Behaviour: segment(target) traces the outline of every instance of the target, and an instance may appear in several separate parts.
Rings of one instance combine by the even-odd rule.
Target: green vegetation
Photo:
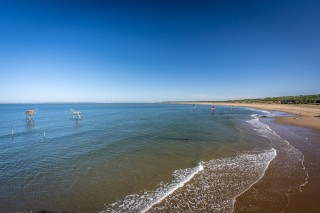
[[[271,103],[280,104],[320,104],[320,94],[315,94],[317,95],[309,95],[289,96],[271,97],[255,99],[251,99],[231,100],[225,102],[236,103],[266,103],[273,104]]]

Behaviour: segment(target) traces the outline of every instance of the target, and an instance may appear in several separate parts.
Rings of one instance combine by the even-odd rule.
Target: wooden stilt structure
[[[36,113],[37,109],[32,109],[34,110],[28,110],[24,111],[24,113],[26,117],[26,121],[29,122],[33,121],[34,123],[34,117]]]
[[[81,120],[81,112],[79,111],[75,111],[72,109],[70,110],[72,114],[74,119],[79,120]]]

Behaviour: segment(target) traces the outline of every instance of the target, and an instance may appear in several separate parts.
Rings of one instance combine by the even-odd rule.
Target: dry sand
[[[276,122],[283,124],[299,126],[310,128],[320,131],[320,105],[300,105],[278,104],[266,104],[244,103],[233,103],[217,102],[213,104],[215,105],[219,105],[238,106],[256,108],[254,109],[272,110],[285,112],[296,115],[294,116],[289,116],[291,117],[285,116],[280,116],[276,118]],[[213,103],[209,103],[197,102],[199,103],[194,102],[197,104],[211,104]]]

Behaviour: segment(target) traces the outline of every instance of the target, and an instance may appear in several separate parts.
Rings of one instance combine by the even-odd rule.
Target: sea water
[[[198,105],[195,110],[191,105],[157,104],[2,104],[0,108],[0,212],[35,212],[39,211],[68,212],[211,212],[282,211],[288,206],[290,194],[299,192],[308,181],[308,173],[305,168],[303,154],[275,131],[269,119],[261,118],[262,114],[272,118],[272,112],[236,107],[218,106],[213,110],[207,105]],[[23,110],[38,108],[34,121],[28,122],[24,119]],[[75,120],[70,113],[70,109],[82,111],[82,120]]]

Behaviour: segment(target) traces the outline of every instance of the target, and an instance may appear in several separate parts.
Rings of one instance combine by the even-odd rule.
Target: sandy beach
[[[299,126],[303,127],[310,128],[317,130],[320,130],[320,105],[300,105],[278,104],[267,104],[245,103],[230,103],[220,102],[216,102],[213,104],[217,105],[238,106],[256,108],[254,109],[272,110],[286,112],[294,115],[296,115],[292,117],[284,116],[280,116],[276,118],[276,122],[282,124]],[[211,104],[209,103],[197,102],[196,104]]]
[[[308,172],[308,184],[305,185],[300,193],[292,194],[290,197],[290,202],[285,211],[286,212],[301,212],[305,211],[310,212],[319,212],[319,207],[318,203],[320,186],[319,177],[319,163],[318,159],[319,151],[319,145],[320,119],[320,105],[295,105],[273,104],[235,103],[215,102],[214,105],[236,106],[247,107],[264,110],[270,110],[286,112],[295,115],[293,116],[278,116],[275,121],[279,124],[289,125],[290,126],[298,126],[310,129],[316,131],[307,131],[308,137],[310,140],[308,147],[303,145],[303,140],[296,141],[290,140],[292,144],[302,152],[304,156],[304,164]],[[248,205],[242,201],[245,196],[238,198],[237,205],[247,206]],[[213,103],[195,102],[191,104],[211,104]],[[249,190],[246,195],[250,197],[253,190]],[[259,184],[254,187],[259,189]],[[300,132],[297,134],[305,134]],[[267,186],[260,186],[263,188]]]

